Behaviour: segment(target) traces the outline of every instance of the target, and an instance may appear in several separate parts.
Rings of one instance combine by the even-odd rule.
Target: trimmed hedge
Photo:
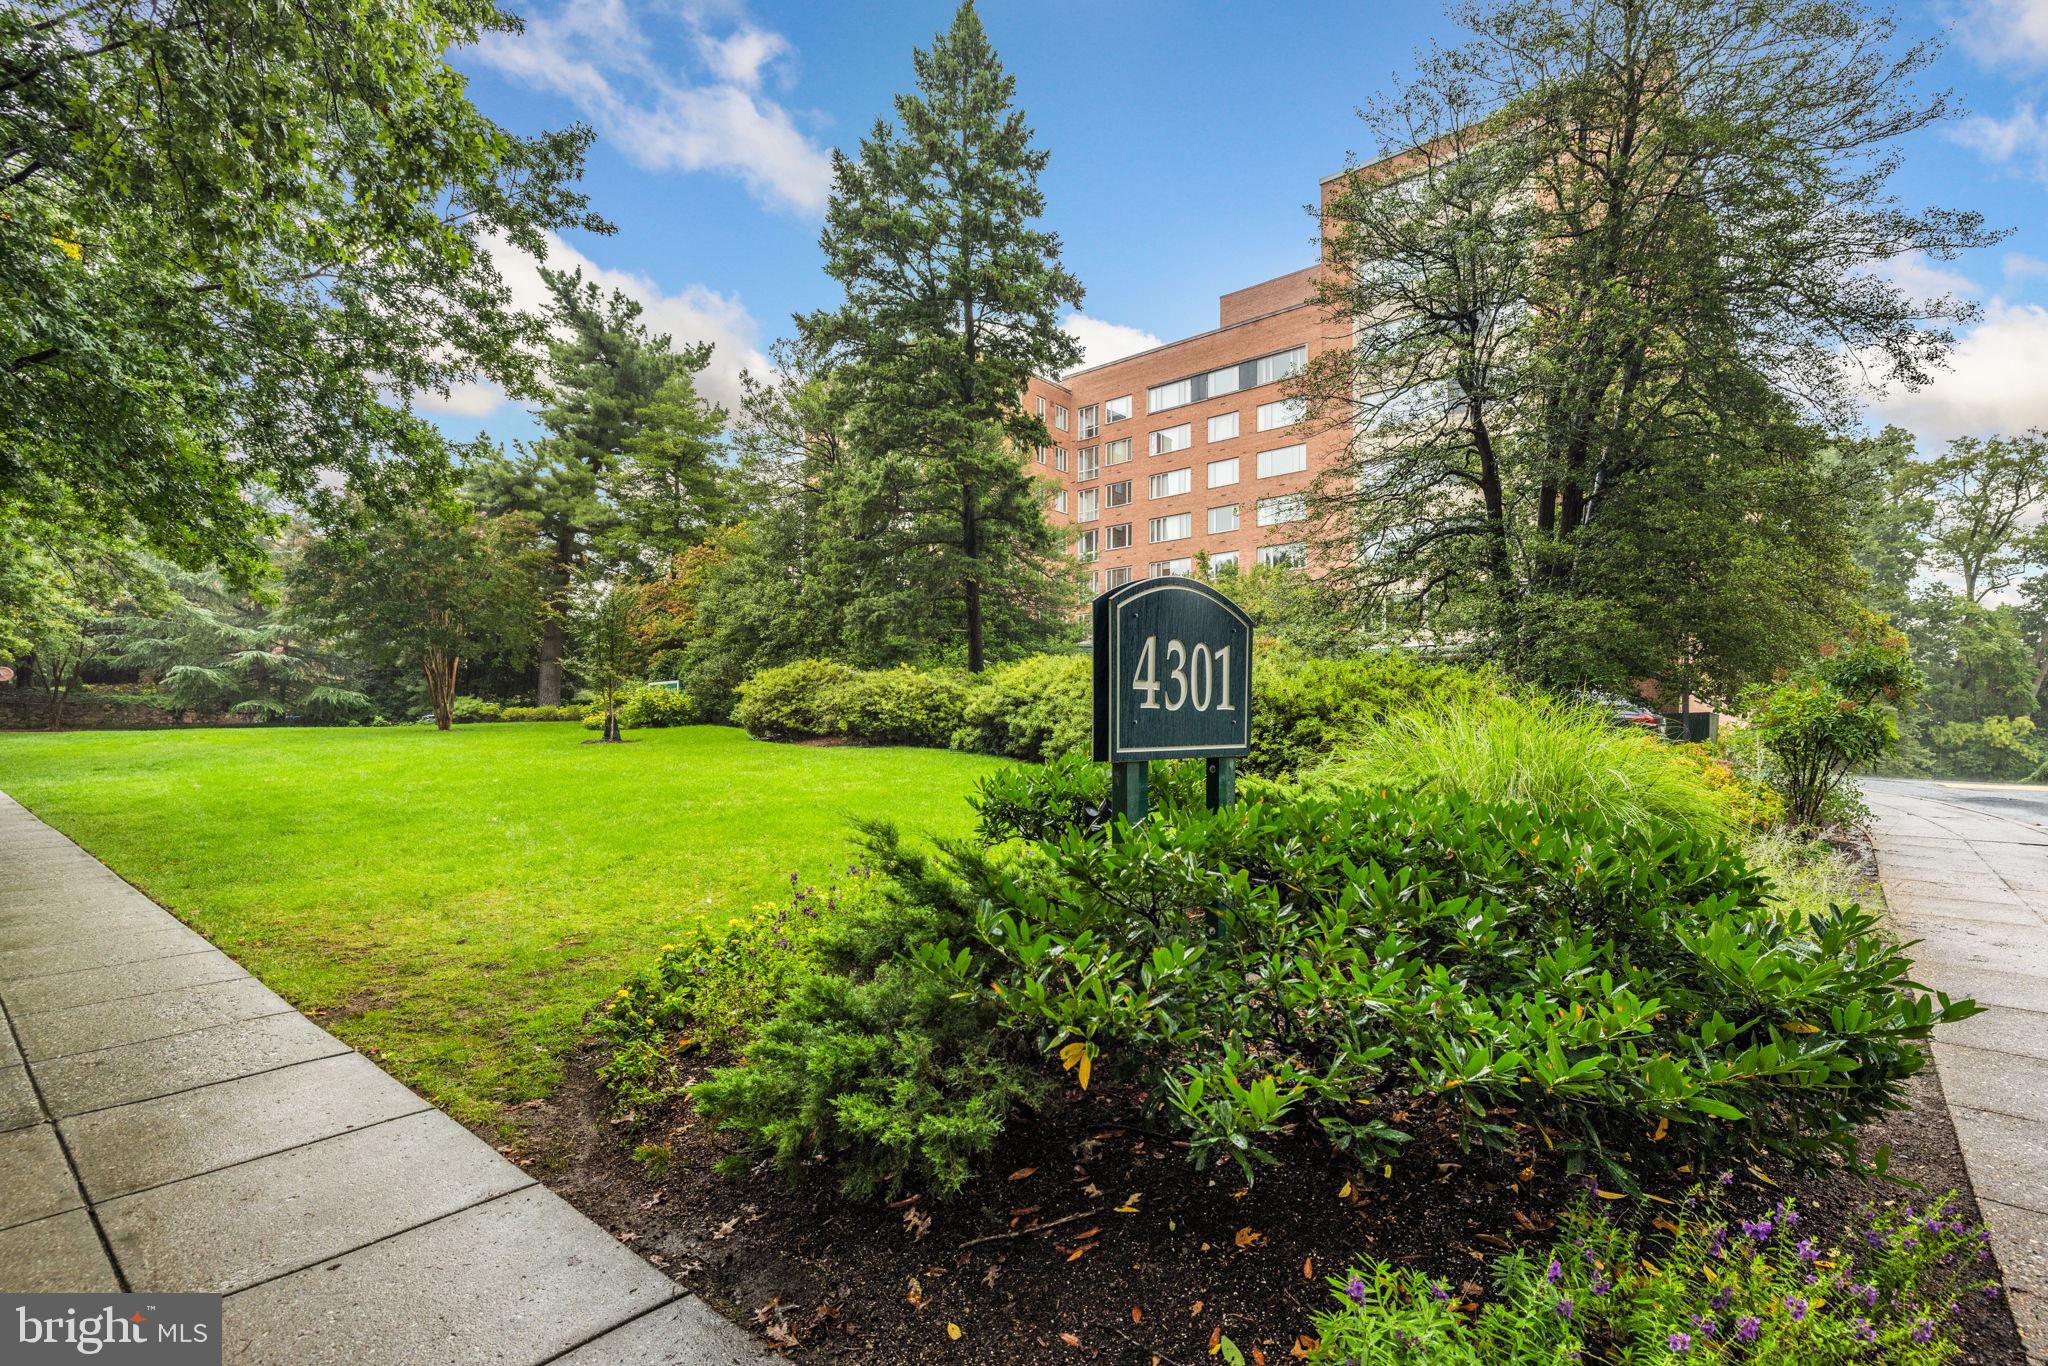
[[[920,744],[1041,762],[1088,752],[1091,726],[1091,661],[1084,655],[1037,655],[992,668],[979,675],[907,668],[865,672],[831,661],[808,659],[762,671],[742,685],[732,719],[760,739],[839,738],[860,742]],[[1504,694],[1506,685],[1491,671],[1431,662],[1399,652],[1342,660],[1303,659],[1286,650],[1264,650],[1256,667],[1251,750],[1242,767],[1247,774],[1288,779],[1357,739],[1394,711],[1453,705]]]

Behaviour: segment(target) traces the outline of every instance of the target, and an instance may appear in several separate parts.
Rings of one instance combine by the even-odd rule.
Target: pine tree
[[[834,154],[835,185],[822,238],[829,273],[846,291],[841,307],[798,318],[802,337],[836,362],[834,382],[846,387],[847,433],[854,456],[838,489],[836,568],[860,586],[851,628],[874,636],[943,627],[964,642],[967,667],[981,669],[993,635],[1002,647],[1059,612],[1072,580],[1043,512],[1043,494],[1014,452],[1049,442],[1043,421],[1025,411],[1021,395],[1031,374],[1055,375],[1079,362],[1079,347],[1058,325],[1061,305],[1079,305],[1082,286],[1060,263],[1058,235],[1035,226],[1046,205],[1037,181],[1049,159],[1012,103],[1014,90],[970,0],[928,50],[914,52],[916,91],[895,99],[896,125],[880,120],[854,157]]]

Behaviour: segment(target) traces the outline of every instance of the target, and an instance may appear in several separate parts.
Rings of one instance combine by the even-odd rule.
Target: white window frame
[[[1085,405],[1079,411],[1079,418],[1077,432],[1078,438],[1082,440],[1090,440],[1098,436],[1097,405]]]
[[[1208,508],[1207,513],[1207,530],[1209,534],[1224,534],[1240,530],[1240,509],[1237,504]]]
[[[1103,507],[1110,508],[1129,506],[1134,500],[1133,480],[1126,479],[1103,485],[1104,494]]]
[[[1064,515],[1068,510],[1068,503],[1066,490],[1062,489],[1055,492],[1050,501],[1055,511]]]
[[[1192,445],[1192,426],[1188,423],[1182,423],[1170,428],[1157,430],[1150,433],[1149,442],[1149,453],[1156,456],[1186,450]]]
[[[1214,488],[1232,486],[1240,482],[1240,458],[1235,456],[1209,462],[1207,472],[1207,488]]]
[[[1257,431],[1264,432],[1296,424],[1306,418],[1306,400],[1299,398],[1287,398],[1257,405],[1255,426]]]
[[[1068,430],[1068,423],[1069,411],[1065,406],[1054,404],[1055,425],[1058,430],[1064,431]]]
[[[1189,466],[1178,469],[1158,472],[1150,476],[1148,482],[1148,499],[1160,499],[1183,496],[1192,492],[1192,470]],[[1182,486],[1178,488],[1171,487],[1177,477]]]
[[[1105,571],[1105,588],[1113,588],[1122,586],[1131,582],[1133,575],[1132,566],[1113,566]]]
[[[1259,452],[1257,456],[1257,477],[1261,479],[1302,472],[1307,468],[1307,452],[1305,443],[1298,443],[1290,446]]]
[[[1091,487],[1077,491],[1076,514],[1077,521],[1085,523],[1095,521],[1099,516],[1099,489]]]
[[[1104,444],[1105,466],[1121,465],[1128,462],[1131,458],[1132,439],[1126,437],[1110,441]]]
[[[1078,449],[1075,454],[1076,474],[1077,480],[1085,482],[1098,478],[1100,473],[1100,448],[1092,446]]]
[[[1193,538],[1192,513],[1176,513],[1150,518],[1148,524],[1148,544],[1160,544]]]
[[[1308,548],[1305,543],[1296,542],[1262,547],[1257,551],[1257,564],[1261,567],[1284,565],[1300,568],[1306,568]]]
[[[1167,384],[1150,387],[1147,391],[1147,414],[1160,412],[1183,406],[1193,401],[1193,378],[1185,378]]]
[[[1134,523],[1127,522],[1109,525],[1106,529],[1105,545],[1111,551],[1130,548],[1133,543]]]
[[[1240,413],[1234,410],[1230,412],[1212,416],[1207,421],[1206,441],[1213,443],[1236,438],[1240,435]]]
[[[1132,416],[1132,396],[1127,394],[1116,398],[1105,400],[1102,405],[1102,418],[1104,425],[1127,420]]]
[[[1098,533],[1092,528],[1083,532],[1075,539],[1075,557],[1085,563],[1091,562],[1099,556]]]
[[[1261,527],[1280,525],[1306,520],[1308,515],[1305,498],[1298,493],[1273,496],[1259,499],[1256,508],[1256,524]]]
[[[1240,553],[1236,551],[1225,551],[1211,553],[1208,558],[1209,569],[1212,574],[1226,570],[1241,570]]]
[[[1192,574],[1193,562],[1191,556],[1177,559],[1151,562],[1147,576],[1154,578],[1170,577],[1174,576],[1185,577]]]

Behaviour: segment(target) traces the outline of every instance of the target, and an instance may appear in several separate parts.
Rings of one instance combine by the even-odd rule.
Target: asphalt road
[[[2048,831],[2048,786],[2035,786],[1873,778],[1864,778],[1860,783],[1868,796],[1887,793],[1963,807],[1977,813],[2026,823]]]

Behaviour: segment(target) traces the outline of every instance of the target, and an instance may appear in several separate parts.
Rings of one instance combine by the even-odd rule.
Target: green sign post
[[[1207,798],[1212,810],[1235,801],[1235,760],[1249,751],[1251,703],[1251,623],[1240,608],[1208,585],[1184,578],[1159,578],[1128,583],[1098,596],[1093,602],[1093,758],[1113,764],[1112,805],[1133,827],[1141,823],[1149,810],[1148,763],[1155,759],[1205,757],[1208,761]]]

